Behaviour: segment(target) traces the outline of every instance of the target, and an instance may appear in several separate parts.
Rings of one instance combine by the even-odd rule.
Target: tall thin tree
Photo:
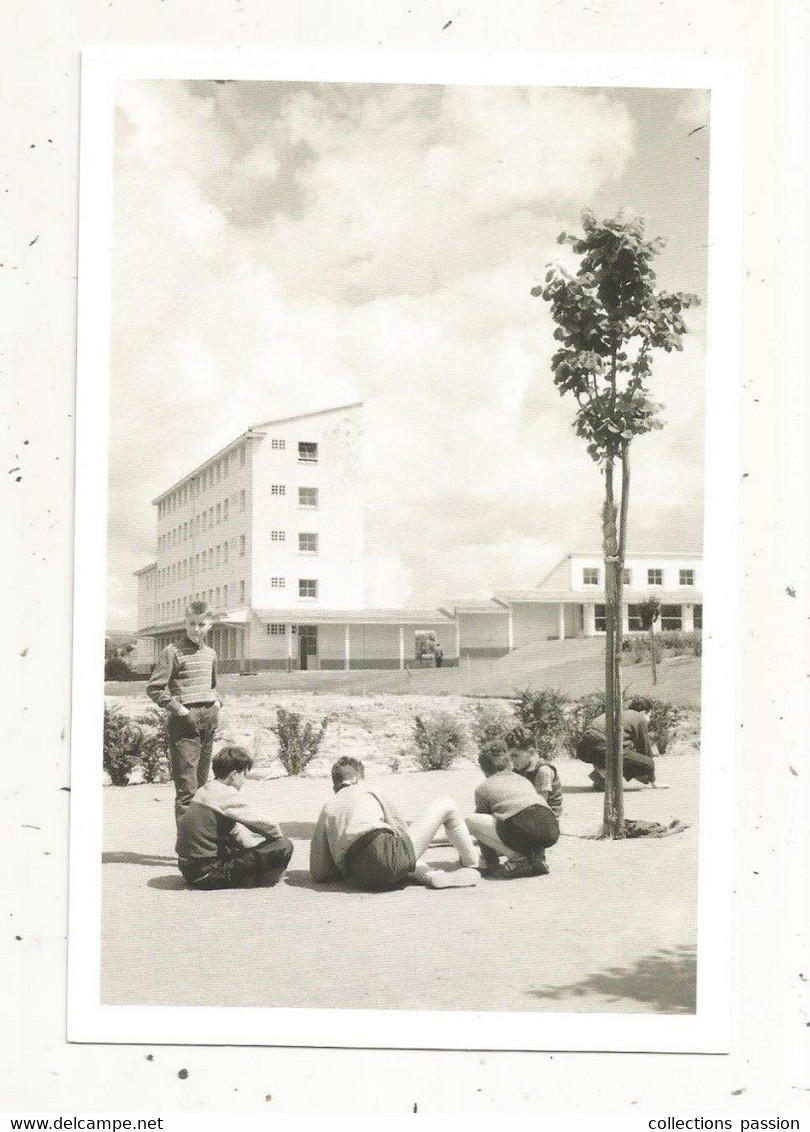
[[[573,428],[586,441],[588,453],[602,471],[605,488],[602,516],[606,619],[605,667],[607,734],[604,835],[615,839],[624,835],[620,657],[622,633],[623,579],[630,491],[630,446],[634,437],[662,427],[661,406],[651,399],[648,386],[654,351],[681,350],[687,329],[682,312],[699,302],[695,295],[657,289],[653,263],[666,245],[661,238],[646,239],[643,219],[624,213],[601,221],[589,210],[582,214],[582,235],[560,234],[558,243],[570,245],[579,262],[574,272],[559,264],[549,266],[543,283],[530,292],[548,301],[556,327],[553,335],[560,345],[552,357],[553,380],[561,395],[571,394],[577,403]],[[619,465],[620,493],[617,500],[615,477]]]

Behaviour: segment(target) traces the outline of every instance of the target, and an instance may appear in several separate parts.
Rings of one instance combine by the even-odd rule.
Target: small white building
[[[532,641],[596,636],[605,632],[604,561],[599,553],[574,553],[565,557],[534,589],[497,591],[493,598],[505,611],[508,649],[517,648]],[[658,629],[690,631],[702,629],[702,559],[699,555],[647,554],[625,556],[623,628],[626,633],[642,632],[638,605],[648,597],[657,596],[662,606]]]

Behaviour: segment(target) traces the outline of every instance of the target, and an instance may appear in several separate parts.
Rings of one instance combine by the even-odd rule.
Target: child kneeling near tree
[[[552,763],[542,758],[536,748],[532,734],[520,723],[505,735],[505,741],[511,758],[514,771],[529,781],[536,791],[548,804],[559,820],[563,807],[562,787],[558,771]]]
[[[439,798],[416,820],[408,825],[382,793],[364,786],[364,765],[358,760],[344,755],[332,767],[333,795],[323,807],[312,836],[310,851],[310,872],[315,881],[321,883],[343,879],[365,891],[387,891],[412,881],[434,888],[467,887],[477,884],[480,875],[475,867],[478,857],[474,844],[456,804],[450,798]],[[451,845],[457,850],[461,867],[451,871],[430,868],[421,858],[442,826]]]
[[[556,816],[542,795],[538,795],[529,781],[514,771],[510,755],[505,742],[497,738],[481,749],[478,762],[486,777],[475,791],[475,814],[467,820],[467,826],[481,847],[485,873],[491,876],[505,879],[548,874],[545,850],[555,844],[559,837],[559,825]],[[500,864],[500,856],[506,857],[504,864]]]
[[[253,760],[247,751],[237,746],[225,746],[214,757],[212,763],[214,778],[197,790],[179,823],[177,847],[179,870],[188,884],[196,889],[215,889],[245,887],[268,887],[276,884],[285,871],[293,852],[293,846],[276,824],[268,819],[240,794]]]

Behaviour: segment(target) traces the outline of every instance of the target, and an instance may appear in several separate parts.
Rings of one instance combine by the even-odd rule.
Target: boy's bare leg
[[[495,819],[491,815],[483,814],[474,814],[465,821],[472,836],[477,840],[479,844],[493,850],[500,856],[505,856],[511,860],[521,856],[505,845],[497,835]]]
[[[427,849],[437,831],[443,826],[450,844],[457,850],[462,867],[475,867],[478,857],[471,835],[456,803],[448,797],[443,797],[431,803],[419,818],[408,826],[408,831],[414,850],[417,863]]]

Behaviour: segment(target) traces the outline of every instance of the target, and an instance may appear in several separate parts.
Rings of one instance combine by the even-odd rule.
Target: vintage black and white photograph
[[[457,1037],[434,1029],[436,1045],[553,1048],[549,1023],[570,1024],[572,1048],[622,1048],[624,1025],[656,1026],[650,1048],[687,1048],[700,1015],[699,955],[710,959],[712,926],[703,924],[726,804],[716,790],[726,751],[706,742],[704,667],[727,628],[713,604],[723,575],[703,560],[707,481],[723,455],[722,427],[707,450],[713,92],[705,84],[115,74],[109,91],[108,163],[95,156],[82,192],[109,193],[88,241],[107,242],[98,261],[86,255],[103,297],[96,311],[79,303],[102,440],[92,459],[105,522],[92,600],[103,607],[103,636],[79,643],[90,659],[74,692],[95,736],[80,803],[100,840],[96,926],[74,914],[71,942],[97,931],[96,949],[75,947],[73,1007],[189,1035],[207,1009],[230,1041],[281,1039],[233,1020],[291,1011],[309,1020],[361,1011],[388,1044],[416,1044],[395,1026],[416,1013],[430,1046],[431,1019],[456,1019]]]

